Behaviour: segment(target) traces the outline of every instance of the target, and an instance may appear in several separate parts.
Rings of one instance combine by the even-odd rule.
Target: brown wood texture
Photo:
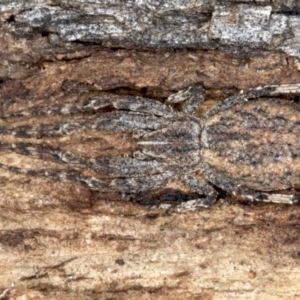
[[[300,205],[292,206],[238,202],[226,196],[210,208],[203,211],[180,213],[151,210],[133,200],[125,203],[116,192],[101,193],[89,190],[78,183],[16,174],[1,169],[0,179],[0,299],[77,299],[298,299],[300,295]],[[112,4],[105,1],[60,1],[9,1],[2,0],[0,4],[0,96],[1,114],[39,107],[51,107],[86,100],[105,91],[121,95],[140,95],[164,101],[169,94],[193,84],[201,84],[207,91],[207,100],[199,110],[198,115],[240,90],[262,85],[299,83],[300,34],[298,29],[300,8],[297,1],[142,1],[116,1]],[[43,143],[81,154],[88,151],[94,155],[111,155],[131,153],[130,135],[92,134],[85,130],[68,138],[35,140],[29,142]],[[9,152],[1,152],[0,163],[37,169],[62,167],[57,164],[39,160]],[[179,181],[166,186],[167,190],[138,196],[147,199],[165,197],[165,193],[180,193],[183,189]],[[10,136],[1,136],[1,142],[15,143],[29,140]],[[35,124],[33,119],[23,120],[23,124]],[[46,120],[56,122],[58,117],[49,116]]]

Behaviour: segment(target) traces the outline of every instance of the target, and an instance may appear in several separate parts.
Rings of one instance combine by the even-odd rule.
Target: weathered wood
[[[266,49],[270,51],[281,50],[291,55],[299,56],[299,18],[294,13],[299,13],[300,7],[298,1],[245,1],[209,1],[205,0],[193,1],[115,1],[111,3],[104,1],[65,1],[61,3],[56,1],[24,1],[3,1],[1,10],[3,17],[10,21],[9,26],[13,26],[18,33],[25,33],[28,29],[52,36],[55,42],[59,38],[64,42],[76,41],[96,43],[106,47],[137,48],[184,48],[182,47],[213,49],[221,47],[228,48],[230,52],[236,47],[240,50],[250,51]]]
[[[0,180],[0,298],[13,299],[24,295],[48,299],[72,297],[76,299],[153,299],[296,299],[300,296],[299,279],[299,225],[300,207],[238,203],[226,197],[213,207],[205,211],[169,214],[159,210],[150,210],[134,202],[144,202],[161,198],[185,197],[181,182],[170,183],[165,189],[151,194],[138,195],[133,202],[124,202],[120,194],[94,192],[78,183],[20,175],[1,169]],[[299,69],[300,47],[300,6],[298,0],[252,1],[103,1],[0,0],[0,93],[1,115],[40,106],[49,107],[86,100],[105,91],[120,95],[127,94],[147,96],[163,101],[172,92],[193,84],[202,84],[207,90],[207,102],[198,110],[199,115],[238,90],[269,84],[300,83]],[[104,155],[131,154],[131,141],[128,135],[97,135],[84,131],[68,138],[31,140],[31,142],[56,146],[79,154]],[[13,153],[1,152],[0,163],[37,169],[48,168],[64,169],[58,164],[41,161]],[[36,118],[0,120],[0,124],[35,124]],[[1,142],[14,143],[29,140],[1,135]],[[64,117],[45,117],[45,122],[56,122]]]
[[[299,295],[299,207],[277,207],[273,205],[259,206],[255,205],[245,206],[230,204],[217,205],[206,211],[181,214],[166,215],[155,212],[149,212],[134,205],[110,202],[97,202],[89,209],[68,209],[68,204],[59,203],[61,197],[55,197],[57,203],[49,203],[50,197],[44,194],[45,191],[41,185],[40,203],[31,205],[36,209],[22,209],[20,201],[26,200],[15,197],[17,209],[2,206],[1,215],[1,289],[10,287],[13,282],[17,288],[25,287],[62,298],[70,293],[83,297],[129,299],[169,298],[178,299],[186,298],[221,299],[237,298],[242,299],[296,299]],[[38,199],[29,184],[28,196],[37,203]],[[26,198],[26,186],[22,192],[19,188],[19,194]]]

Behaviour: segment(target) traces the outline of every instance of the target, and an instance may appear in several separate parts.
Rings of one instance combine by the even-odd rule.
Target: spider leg
[[[120,178],[112,180],[110,187],[123,193],[136,193],[146,191],[154,190],[166,184],[170,178],[174,179],[174,173],[170,172],[165,172],[162,174],[158,174],[150,176],[143,176],[131,178]]]
[[[106,182],[98,179],[92,176],[85,176],[77,174],[67,173],[62,171],[46,170],[35,170],[10,166],[0,163],[0,168],[14,173],[32,176],[35,177],[41,177],[57,179],[62,180],[66,180],[75,182],[79,182],[83,185],[89,187],[90,189],[98,191],[99,190],[108,190],[110,189],[110,185]]]
[[[121,193],[136,193],[156,189],[160,187],[165,184],[171,177],[173,178],[174,174],[170,172],[145,177],[127,178],[122,178],[114,179],[108,182],[104,181],[92,176],[86,176],[78,174],[72,173],[67,173],[62,171],[46,170],[35,170],[10,166],[0,163],[0,168],[7,170],[14,173],[36,177],[41,177],[78,182],[83,185],[86,186],[92,190],[99,191],[115,190]]]
[[[112,100],[106,98],[106,106],[112,105],[115,109],[120,110],[125,110],[143,113],[159,116],[167,118],[172,117],[176,114],[172,108],[158,101],[151,99],[141,97],[127,96],[119,96]]]
[[[57,137],[67,136],[83,130],[87,128],[98,131],[123,132],[131,132],[135,130],[157,130],[165,127],[167,122],[164,118],[151,115],[146,115],[134,112],[125,112],[115,111],[113,112],[103,113],[92,116],[81,116],[71,118],[66,122],[55,124],[43,124],[0,127],[0,133],[4,135],[13,135],[17,137],[28,138],[34,138]]]
[[[182,108],[182,111],[187,114],[194,114],[195,110],[204,102],[205,98],[205,90],[200,86],[191,86],[187,88],[169,96],[167,100],[168,103],[179,103],[185,101],[185,102]]]
[[[254,201],[272,203],[288,204],[292,204],[300,201],[300,197],[296,193],[292,194],[279,194],[275,193],[259,192],[252,190],[247,189],[243,190],[240,190],[232,193],[235,195],[237,195],[247,200]]]
[[[187,187],[192,191],[205,196],[204,198],[201,198],[190,200],[186,202],[182,203],[176,207],[176,210],[180,212],[190,210],[192,211],[203,208],[206,208],[213,204],[216,201],[217,193],[213,187],[208,183],[204,181],[200,180],[194,176],[190,175],[183,175],[182,179]]]
[[[93,99],[87,100],[82,103],[69,103],[64,105],[51,108],[48,107],[44,108],[42,107],[24,111],[18,111],[8,114],[4,114],[1,118],[8,118],[22,116],[31,116],[54,115],[64,115],[78,113],[99,111],[99,110],[111,107],[117,110],[121,110],[138,112],[145,113],[158,116],[169,117],[174,115],[172,108],[159,102],[152,99],[145,98],[134,96],[127,96],[125,95],[121,96],[107,93]]]
[[[298,194],[294,193],[292,195],[286,194],[273,193],[258,191],[248,188],[241,186],[237,186],[237,184],[230,180],[226,180],[224,175],[210,167],[206,164],[202,162],[200,168],[202,172],[208,180],[225,191],[233,195],[246,200],[262,202],[267,202],[287,204],[292,204],[296,202],[300,201],[300,198]]]
[[[79,170],[90,169],[106,177],[133,177],[141,175],[146,176],[165,172],[168,166],[155,160],[145,161],[127,157],[102,157],[88,158],[77,156],[70,152],[47,146],[38,145],[22,143],[14,145],[10,144],[0,143],[0,151],[12,151],[19,154],[29,156],[37,159],[53,161],[67,165],[70,169]]]
[[[113,112],[100,114],[96,116],[90,120],[90,127],[94,130],[102,131],[121,132],[128,132],[137,131],[142,132],[140,131],[146,132],[150,130],[156,130],[164,128],[166,125],[167,120],[163,118],[152,115],[147,115],[139,113],[131,112],[124,112],[117,111]]]
[[[27,143],[10,144],[6,143],[0,143],[0,151],[10,152],[14,152],[23,155],[32,157],[36,159],[45,160],[66,164],[72,168],[77,170],[88,166],[88,159],[77,156],[70,152],[66,152],[54,147],[40,145]]]
[[[214,115],[219,112],[227,109],[237,104],[258,98],[264,96],[275,96],[285,94],[292,94],[290,93],[300,94],[300,84],[288,84],[284,85],[274,85],[259,87],[245,92],[243,90],[236,94],[228,98],[223,102],[216,106],[207,113],[202,120],[206,120]]]
[[[18,137],[27,138],[38,138],[36,139],[47,137],[58,137],[67,136],[79,131],[85,129],[88,123],[88,118],[77,117],[73,117],[68,121],[63,123],[53,124],[38,124],[30,125],[10,126],[6,126],[0,127],[0,134],[5,135],[10,135]]]
[[[151,160],[147,161],[128,157],[111,157],[107,158],[99,157],[91,159],[93,164],[90,168],[94,170],[98,173],[103,175],[106,177],[129,177],[152,176],[164,173],[168,170],[168,164],[161,163],[155,160]]]

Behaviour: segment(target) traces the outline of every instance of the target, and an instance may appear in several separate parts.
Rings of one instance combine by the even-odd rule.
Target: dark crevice
[[[80,61],[85,59],[91,56],[91,54],[90,53],[86,53],[88,54],[78,57],[64,57],[63,59],[59,59],[60,62],[64,61],[65,62],[76,61]]]
[[[180,190],[166,189],[160,189],[160,190],[148,192],[143,192],[136,194],[127,196],[129,201],[133,201],[140,204],[145,206],[149,206],[163,204],[167,204],[176,205],[190,200],[199,198],[199,195],[196,193],[186,193]]]
[[[77,40],[73,40],[75,41],[70,41],[71,44],[79,44],[85,46],[100,46],[102,45],[102,41],[97,42],[85,41]],[[109,47],[105,47],[103,48],[108,48],[109,50],[114,49]],[[124,50],[124,48],[119,48],[122,49]]]
[[[44,28],[36,28],[32,27],[32,32],[36,34],[40,34],[41,36],[46,37],[50,35],[50,33],[52,33],[51,31],[47,30]]]
[[[132,86],[128,85],[128,86],[113,88],[115,89],[110,89],[103,92],[106,92],[121,96],[136,96],[148,98],[155,100],[161,101],[165,100],[166,96],[162,96],[163,94],[163,90],[158,88],[149,88],[145,87],[139,88],[135,86]]]
[[[50,277],[49,276],[48,273],[44,273],[40,274],[35,274],[31,276],[25,276],[20,278],[20,281],[26,281],[35,280],[43,278],[47,277],[46,278]]]
[[[133,44],[132,42],[128,41],[128,45],[127,43],[122,43],[126,46],[120,46],[121,42],[120,41],[116,41],[117,45],[106,45],[102,43],[104,42],[100,40],[96,42],[97,41],[89,41],[75,40],[73,41],[69,41],[69,43],[74,44],[78,44],[84,46],[95,46],[99,47],[98,51],[102,51],[106,50],[111,52],[126,51],[134,51],[144,53],[154,53],[169,52],[173,52],[177,50],[182,50],[180,51],[187,49],[186,47],[178,47],[178,49],[173,47],[172,48],[167,46],[162,48],[160,44],[157,48],[153,47],[148,47],[147,45],[143,46],[138,44]],[[195,46],[195,51],[197,49]],[[197,48],[199,50],[203,50],[201,49]]]
[[[296,95],[294,98],[294,102],[298,104],[299,104],[300,97],[298,96],[300,95]]]
[[[48,37],[50,33],[51,32],[43,31],[41,33],[42,37]]]
[[[9,23],[11,23],[15,22],[15,15],[11,15],[6,21]]]
[[[281,4],[280,10],[278,12],[283,14],[290,15],[300,15],[300,4],[299,6],[289,7],[283,4],[282,6]]]

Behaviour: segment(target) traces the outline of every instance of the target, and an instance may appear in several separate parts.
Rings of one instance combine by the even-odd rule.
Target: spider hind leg
[[[251,190],[245,190],[233,194],[236,194],[240,197],[247,200],[261,202],[270,203],[289,204],[293,204],[300,201],[300,197],[297,193],[287,194],[279,193],[275,193],[259,192]]]
[[[182,111],[187,114],[194,114],[197,108],[204,102],[205,98],[205,90],[200,86],[189,86],[189,87],[176,93],[170,95],[167,100],[168,103],[174,103],[172,104],[183,102]]]

